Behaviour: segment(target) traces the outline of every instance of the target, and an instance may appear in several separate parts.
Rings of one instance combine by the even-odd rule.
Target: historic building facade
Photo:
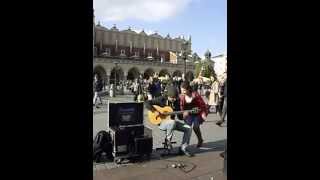
[[[107,84],[117,82],[120,80],[133,80],[138,77],[140,74],[146,77],[150,76],[156,73],[160,76],[167,74],[171,76],[183,76],[185,66],[185,62],[180,54],[184,48],[189,55],[191,52],[191,36],[187,40],[183,38],[171,38],[170,35],[163,37],[157,33],[147,35],[143,30],[139,33],[134,31],[129,27],[128,29],[120,31],[115,25],[109,29],[100,25],[94,25],[93,30],[94,43],[93,41],[94,51],[93,63],[94,73],[98,74],[105,82]],[[186,78],[190,80],[193,79],[195,67],[192,61],[192,57],[188,56],[188,59],[186,63]],[[183,44],[187,44],[187,46],[183,48]]]

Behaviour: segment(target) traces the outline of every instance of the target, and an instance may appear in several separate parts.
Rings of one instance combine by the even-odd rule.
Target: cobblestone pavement
[[[200,150],[195,147],[197,143],[197,139],[193,131],[190,142],[190,150],[196,153],[210,149],[214,149],[214,148],[218,149],[223,150],[227,136],[227,127],[220,127],[215,124],[216,121],[218,121],[218,116],[215,114],[209,114],[207,119],[201,126],[202,135],[204,140],[204,146]],[[97,133],[98,131],[103,130],[108,130],[107,125],[108,110],[107,103],[108,99],[111,102],[133,102],[133,95],[120,95],[114,98],[104,97],[103,100],[103,104],[98,109],[94,108],[93,119],[93,138]],[[165,136],[164,132],[159,129],[158,126],[152,125],[148,120],[146,115],[148,110],[144,109],[144,125],[152,129],[153,141],[153,149],[157,148],[162,146],[162,143]],[[174,147],[178,147],[181,143],[183,133],[176,131],[172,140],[177,142],[177,144],[174,144]],[[117,167],[115,165],[108,167],[108,168]]]

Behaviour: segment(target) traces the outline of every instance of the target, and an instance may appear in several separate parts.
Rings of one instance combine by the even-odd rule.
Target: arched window
[[[121,49],[120,54],[120,56],[125,56],[125,50],[123,49]]]

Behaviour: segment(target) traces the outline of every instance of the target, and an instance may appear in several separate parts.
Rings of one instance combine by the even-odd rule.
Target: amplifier
[[[110,128],[110,133],[112,137],[113,145],[113,152],[114,156],[122,155],[127,154],[134,151],[134,146],[135,142],[134,139],[138,137],[143,137],[144,131],[144,126],[142,125],[138,126],[134,126],[122,127]]]
[[[151,137],[145,136],[143,137],[138,137],[134,139],[135,145],[135,154],[139,154],[141,155],[146,154],[150,154],[152,153],[153,145],[153,138]]]

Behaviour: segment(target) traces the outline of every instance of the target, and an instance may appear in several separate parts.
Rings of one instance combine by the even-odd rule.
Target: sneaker
[[[202,147],[203,143],[203,140],[202,139],[198,141],[197,148],[198,148]]]
[[[179,148],[179,155],[185,155],[189,157],[193,157],[194,155],[194,154],[186,150],[181,150],[183,149]]]

